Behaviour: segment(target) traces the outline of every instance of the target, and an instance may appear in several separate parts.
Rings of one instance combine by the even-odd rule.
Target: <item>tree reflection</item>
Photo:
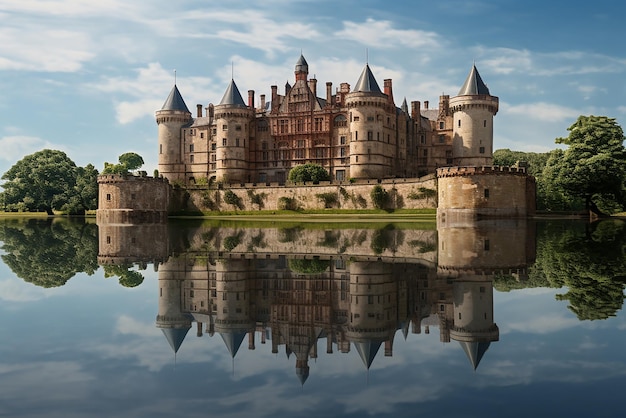
[[[547,286],[556,288],[567,287],[567,292],[557,295],[557,299],[569,301],[569,308],[581,320],[605,319],[616,314],[622,307],[624,297],[623,293],[626,270],[626,258],[623,251],[626,247],[625,222],[618,220],[608,220],[592,224],[564,223],[548,224],[538,240],[536,266],[531,272],[531,278],[538,282],[544,281]]]
[[[0,223],[0,239],[3,251],[2,260],[16,275],[26,281],[42,287],[57,287],[63,285],[76,274],[82,272],[91,275],[98,269],[97,258],[98,253],[97,226],[80,221],[74,221],[66,219],[31,219],[26,221],[18,220],[11,220]]]

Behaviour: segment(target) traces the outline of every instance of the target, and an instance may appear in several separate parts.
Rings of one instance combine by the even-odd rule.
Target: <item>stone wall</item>
[[[534,199],[529,196],[534,190],[532,178],[527,175],[524,168],[480,166],[482,167],[449,167],[437,169],[438,185],[438,217],[454,222],[464,218],[489,217],[525,217],[534,213],[534,206],[530,202]]]
[[[203,211],[214,210],[228,211],[239,210],[281,210],[287,205],[292,209],[320,209],[329,208],[352,209],[371,209],[375,207],[371,197],[371,190],[379,184],[388,194],[388,201],[386,208],[392,209],[405,208],[409,209],[436,208],[436,178],[432,175],[416,179],[365,180],[354,182],[322,182],[318,184],[302,183],[291,186],[282,186],[277,183],[271,183],[263,185],[247,183],[227,185],[219,189],[199,188],[187,189],[186,193],[176,192],[174,199],[178,210],[199,210]]]

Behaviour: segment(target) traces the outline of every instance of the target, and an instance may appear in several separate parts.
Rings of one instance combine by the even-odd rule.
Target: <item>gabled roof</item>
[[[353,91],[358,92],[365,92],[382,93],[378,84],[368,64],[366,64],[357,82]]]
[[[176,85],[174,85],[167,98],[161,110],[167,110],[184,111],[189,112],[189,111]]]
[[[242,97],[233,79],[231,81],[219,105],[228,105],[247,106]]]
[[[464,84],[460,90],[457,96],[470,95],[490,95],[489,90],[486,85],[483,81],[475,65],[473,65],[467,78]]]

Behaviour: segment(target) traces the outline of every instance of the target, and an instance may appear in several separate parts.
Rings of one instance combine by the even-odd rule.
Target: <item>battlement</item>
[[[156,182],[169,183],[168,179],[163,177],[150,177],[144,174],[146,172],[140,172],[140,175],[127,174],[123,175],[119,174],[109,174],[99,175],[97,179],[98,184],[106,184],[126,182],[132,181],[139,182]]]
[[[497,175],[506,174],[526,176],[526,167],[504,166],[465,166],[463,167],[445,167],[437,169],[437,178],[446,177],[470,176],[477,175]]]

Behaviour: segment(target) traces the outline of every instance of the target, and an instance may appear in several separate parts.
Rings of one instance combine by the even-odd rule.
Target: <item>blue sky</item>
[[[195,104],[219,103],[232,74],[241,92],[251,90],[269,97],[274,83],[282,93],[286,82],[294,83],[293,69],[301,51],[309,62],[310,77],[317,77],[320,97],[328,80],[336,89],[342,81],[354,85],[367,59],[379,83],[391,77],[396,103],[428,100],[435,108],[440,94],[456,95],[474,61],[493,95],[500,97],[500,110],[495,119],[494,148],[544,152],[556,148],[554,138],[567,135],[567,129],[580,114],[605,115],[626,123],[625,89],[626,51],[622,44],[626,34],[623,23],[625,5],[609,0],[590,2],[500,1],[350,1],[267,0],[263,1],[65,0],[0,0],[0,174],[26,155],[44,148],[63,149],[78,165],[92,163],[101,171],[104,161],[115,161],[122,152],[133,151],[143,155],[149,172],[156,168],[157,128],[153,113],[161,107],[173,84],[176,69],[177,84],[189,108],[195,113]]]

